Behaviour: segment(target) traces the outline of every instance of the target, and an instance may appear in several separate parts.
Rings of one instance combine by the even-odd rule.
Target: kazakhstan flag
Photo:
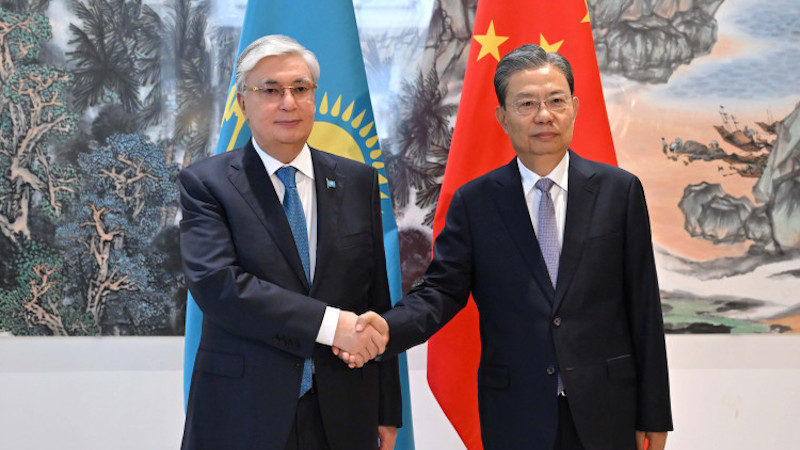
[[[383,213],[383,227],[387,267],[392,303],[397,302],[402,297],[398,236],[386,173],[373,115],[353,7],[351,0],[328,0],[322,1],[300,0],[250,0],[247,5],[237,55],[252,42],[265,35],[282,34],[292,37],[315,54],[321,66],[321,75],[315,97],[316,103],[315,125],[309,138],[310,146],[359,161],[378,169]],[[219,135],[217,154],[245,145],[251,134],[235,99],[235,82],[232,76]],[[188,397],[192,371],[201,333],[202,313],[190,295],[187,306],[184,372],[185,401]],[[399,360],[403,398],[403,426],[399,431],[395,449],[414,449],[406,354],[401,354]]]

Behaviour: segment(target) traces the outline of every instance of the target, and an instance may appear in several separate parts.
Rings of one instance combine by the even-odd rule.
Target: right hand
[[[340,311],[339,317],[333,343],[333,352],[352,368],[361,367],[367,362],[384,351],[388,340],[388,324],[383,327],[386,337],[377,329],[370,325],[376,319],[372,318],[358,325],[360,318],[350,311]],[[377,314],[372,313],[383,321]]]
[[[337,344],[336,338],[334,338],[333,353],[336,355],[351,368],[361,367],[367,362],[383,352],[389,340],[389,329],[388,324],[381,316],[374,312],[368,311],[357,318],[355,325],[355,332],[364,339],[368,337],[370,342],[367,342],[367,353],[357,351],[353,352]],[[349,314],[345,320],[349,319],[353,313],[347,312]],[[340,329],[337,325],[337,335]],[[340,312],[340,324],[342,318]]]

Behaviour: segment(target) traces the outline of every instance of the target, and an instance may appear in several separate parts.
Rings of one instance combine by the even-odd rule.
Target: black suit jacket
[[[570,157],[566,222],[556,290],[552,287],[525,202],[516,160],[461,187],[453,196],[444,228],[435,241],[433,258],[422,283],[385,315],[391,334],[387,355],[424,342],[465,305],[471,292],[478,308],[482,350],[477,377],[482,438],[485,449],[552,449],[557,425],[557,372],[561,375],[580,437],[587,450],[635,450],[634,430],[665,431],[672,428],[662,315],[647,212],[642,186],[636,177],[616,167],[588,161],[571,152]]]
[[[180,172],[182,219],[180,224],[181,248],[188,288],[203,313],[202,335],[192,377],[182,449],[284,449],[295,413],[304,358],[313,357],[318,394],[326,434],[333,449],[374,449],[379,425],[401,425],[401,405],[398,368],[396,357],[352,370],[336,358],[329,347],[314,343],[327,304],[358,313],[370,310],[385,311],[391,307],[385,263],[378,181],[375,168],[312,149],[317,205],[317,261],[313,283],[309,286],[282,206],[254,146],[249,142],[245,147],[205,159]],[[327,187],[327,180],[334,180],[335,187]]]

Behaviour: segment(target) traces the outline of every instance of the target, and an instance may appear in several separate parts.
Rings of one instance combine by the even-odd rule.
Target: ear
[[[246,107],[245,103],[244,94],[240,92],[236,92],[236,97],[237,103],[240,109],[245,116],[246,118]]]
[[[577,116],[578,111],[580,102],[578,97],[574,96],[572,97],[573,105],[573,124]]]
[[[495,110],[496,119],[505,132],[508,135],[507,122],[507,118],[506,111],[503,107],[498,105]]]

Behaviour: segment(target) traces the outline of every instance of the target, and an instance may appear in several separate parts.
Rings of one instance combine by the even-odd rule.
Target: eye
[[[296,86],[295,88],[294,86],[294,91],[299,94],[307,93],[306,92],[310,89],[306,86]]]
[[[565,103],[565,99],[562,97],[554,97],[549,100],[549,103],[554,106],[559,106]]]
[[[276,88],[263,88],[262,92],[267,95],[270,96],[275,96],[280,94],[280,89]]]
[[[534,102],[530,101],[523,101],[518,104],[518,108],[527,109],[527,108],[531,108],[534,106]]]

